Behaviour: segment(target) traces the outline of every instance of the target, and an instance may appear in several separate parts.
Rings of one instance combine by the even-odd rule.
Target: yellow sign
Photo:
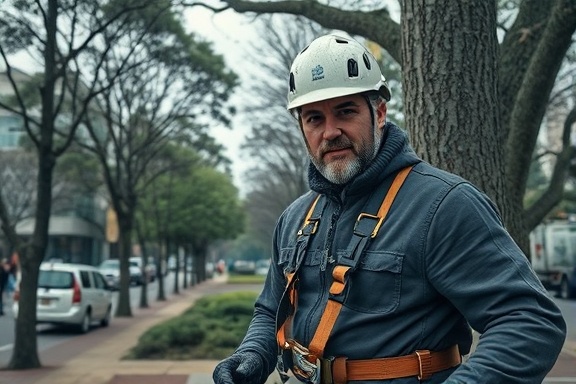
[[[119,238],[119,230],[117,216],[115,210],[111,206],[107,208],[106,219],[106,240],[111,243],[116,243]]]

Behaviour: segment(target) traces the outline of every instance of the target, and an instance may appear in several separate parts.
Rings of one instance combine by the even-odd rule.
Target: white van
[[[530,234],[531,260],[533,268],[543,284],[547,288],[558,293],[561,297],[566,299],[576,297],[576,222],[560,221],[554,221],[542,224],[535,228]]]
[[[73,325],[82,333],[88,332],[93,322],[97,321],[102,326],[108,326],[110,322],[112,313],[112,289],[97,268],[88,265],[57,263],[43,263],[40,268],[37,291],[37,323],[48,323]],[[14,302],[13,309],[15,318],[18,314],[18,304],[19,294],[17,290],[14,295]]]

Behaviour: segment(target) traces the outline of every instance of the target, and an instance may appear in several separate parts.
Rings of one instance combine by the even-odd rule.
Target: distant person
[[[566,325],[560,311],[505,228],[495,204],[467,180],[429,165],[417,156],[409,144],[406,132],[385,119],[391,94],[377,61],[363,45],[348,37],[329,35],[316,39],[295,58],[288,77],[288,108],[297,120],[311,161],[308,177],[311,190],[291,204],[279,219],[274,233],[272,263],[245,338],[235,352],[216,366],[213,376],[216,384],[263,384],[276,365],[283,376],[289,369],[297,380],[305,383],[406,384],[540,384],[555,362],[566,338]],[[469,354],[472,344],[472,328],[482,334],[474,352],[463,362],[462,356]]]
[[[11,272],[10,270],[11,268],[9,261],[4,257],[0,262],[0,316],[4,315],[3,304],[4,306],[4,298],[5,292],[8,292],[8,287],[9,279]]]

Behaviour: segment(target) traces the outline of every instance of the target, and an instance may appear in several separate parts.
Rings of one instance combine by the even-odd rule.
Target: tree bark
[[[496,67],[497,48],[495,4],[493,0],[480,2],[440,0],[432,6],[418,0],[404,1],[402,12],[402,38],[403,83],[406,124],[416,152],[433,165],[449,170],[466,178],[483,190],[496,202],[501,209],[506,207],[502,178],[492,176],[503,174],[502,148],[497,142],[500,125],[498,116]],[[504,215],[509,214],[504,208]]]
[[[132,234],[132,219],[128,213],[124,212],[118,204],[114,204],[118,216],[119,230],[119,240],[120,250],[119,254],[120,270],[120,286],[118,298],[118,304],[115,315],[117,317],[132,317],[133,315],[131,310],[130,297],[130,283],[129,260],[132,249],[131,232]]]
[[[44,80],[41,90],[42,99],[40,140],[36,142],[38,153],[38,165],[37,188],[35,222],[31,246],[25,248],[20,258],[21,266],[20,298],[19,303],[19,315],[16,321],[14,347],[12,356],[8,365],[8,369],[24,369],[37,368],[41,366],[37,348],[37,339],[29,335],[36,335],[36,322],[37,284],[40,265],[45,255],[48,242],[48,231],[51,212],[52,190],[52,176],[56,161],[56,157],[53,152],[55,80],[57,71],[56,44],[58,6],[57,0],[49,0],[46,16],[46,45],[44,51]]]

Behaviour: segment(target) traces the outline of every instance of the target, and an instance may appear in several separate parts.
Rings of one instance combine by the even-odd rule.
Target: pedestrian
[[[566,325],[560,311],[539,281],[526,258],[505,229],[495,205],[470,182],[425,163],[411,149],[405,132],[385,119],[391,93],[374,57],[358,41],[342,36],[328,35],[317,38],[294,59],[289,76],[288,108],[298,121],[311,161],[308,174],[310,191],[291,204],[278,220],[273,239],[273,261],[263,289],[256,302],[254,315],[245,337],[235,352],[217,365],[212,376],[216,384],[264,383],[276,365],[284,380],[287,373],[304,383],[469,383],[541,383],[554,364],[565,340]],[[472,328],[481,335],[474,352],[468,356],[472,345]]]
[[[8,291],[8,287],[10,272],[11,267],[8,259],[4,258],[0,260],[0,316],[4,315],[4,307],[3,309],[5,291]]]

